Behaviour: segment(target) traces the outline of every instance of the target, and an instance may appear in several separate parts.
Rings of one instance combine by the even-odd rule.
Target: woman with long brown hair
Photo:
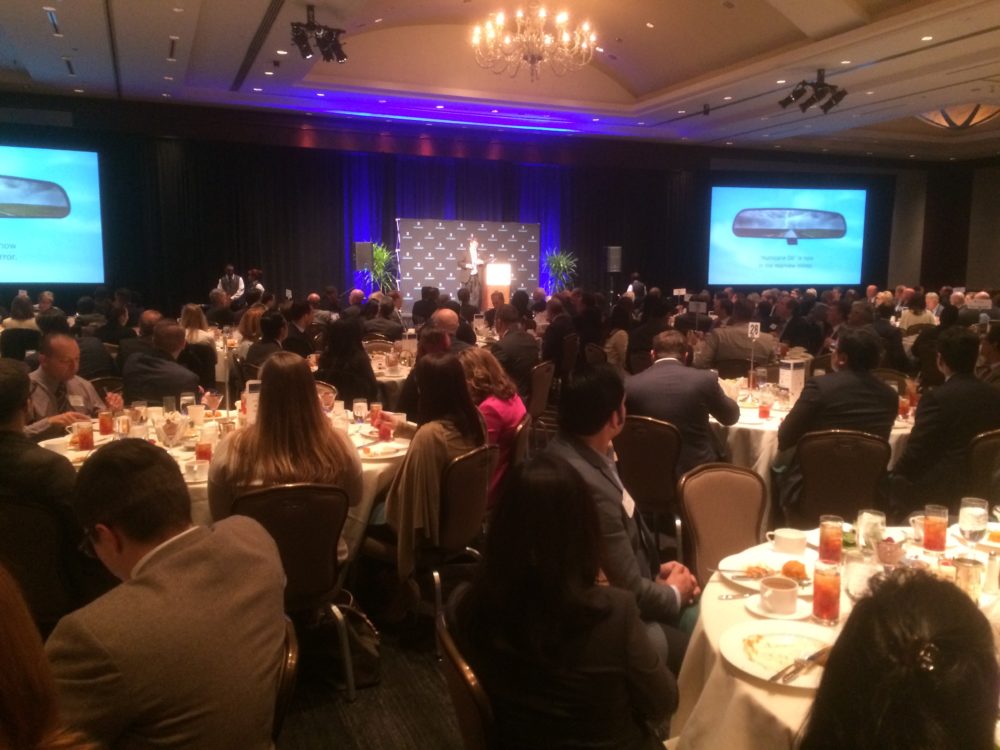
[[[0,564],[0,642],[3,646],[0,650],[0,746],[6,750],[88,750],[95,747],[78,734],[60,728],[54,680],[43,649],[41,638],[17,584],[5,568]]]
[[[488,443],[499,447],[499,457],[490,482],[487,508],[492,510],[496,503],[498,488],[510,464],[517,426],[526,414],[526,410],[514,384],[494,355],[482,347],[469,347],[460,351],[459,358],[464,370],[470,394],[486,425]]]
[[[206,317],[201,307],[196,304],[186,304],[182,309],[179,323],[185,330],[185,338],[188,344],[214,344],[214,335],[209,331]]]
[[[352,505],[360,500],[362,468],[358,454],[346,434],[334,429],[321,409],[314,380],[305,359],[291,352],[277,352],[268,358],[261,370],[261,386],[257,418],[255,423],[225,437],[217,447],[210,467],[208,485],[209,503],[214,521],[230,515],[235,498],[252,488],[294,482],[311,482],[337,485],[345,490]],[[340,559],[346,559],[347,545],[341,541],[338,550]]]

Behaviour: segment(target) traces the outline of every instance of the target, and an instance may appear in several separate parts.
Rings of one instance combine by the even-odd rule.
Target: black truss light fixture
[[[313,55],[313,51],[309,41],[311,36],[324,61],[329,62],[335,60],[339,63],[344,63],[348,59],[340,40],[340,35],[346,33],[344,29],[328,27],[315,22],[315,6],[307,4],[307,23],[293,22],[291,26],[291,42],[296,45],[304,59],[310,59]]]
[[[791,105],[797,103],[800,109],[804,113],[811,107],[818,104],[825,115],[843,100],[848,93],[844,88],[825,82],[825,69],[818,69],[815,82],[803,80],[796,84],[792,91],[778,103],[783,109]]]

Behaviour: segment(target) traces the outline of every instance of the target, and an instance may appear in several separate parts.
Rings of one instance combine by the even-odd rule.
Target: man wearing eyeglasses
[[[233,516],[208,527],[192,525],[189,494],[177,462],[162,449],[138,439],[122,439],[99,448],[80,469],[73,506],[95,555],[123,583],[88,605],[62,618],[45,645],[56,682],[61,719],[71,728],[84,732],[104,748],[211,748],[215,750],[269,749],[280,666],[284,659],[284,574],[275,542],[257,522],[245,516]]]

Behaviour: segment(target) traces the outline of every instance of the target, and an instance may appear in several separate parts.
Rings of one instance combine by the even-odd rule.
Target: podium
[[[492,306],[490,301],[492,293],[498,291],[503,294],[505,304],[510,302],[510,292],[512,277],[511,262],[490,262],[485,265],[484,272],[482,300],[482,309],[488,309]]]

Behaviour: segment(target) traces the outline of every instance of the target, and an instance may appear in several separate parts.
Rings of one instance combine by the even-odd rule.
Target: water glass
[[[847,595],[852,601],[856,602],[868,593],[870,580],[878,571],[878,567],[873,557],[858,550],[851,550],[844,553],[844,584]]]
[[[962,536],[968,543],[977,543],[985,537],[988,529],[988,500],[971,497],[964,497],[961,501],[959,516],[959,529]]]
[[[143,400],[132,401],[130,406],[132,419],[134,422],[141,423],[145,422],[147,414],[147,402]]]
[[[945,551],[948,522],[948,508],[940,505],[926,505],[924,515],[923,546],[925,551],[930,552],[942,553]]]
[[[184,392],[180,394],[179,401],[179,410],[186,415],[188,406],[196,403],[196,395],[192,392]]]
[[[176,398],[172,396],[165,396],[162,400],[162,408],[164,413],[168,413],[176,411]]]
[[[969,558],[956,558],[954,562],[956,573],[956,585],[969,596],[978,607],[982,592],[985,576],[985,566],[981,561]]]
[[[883,512],[872,509],[864,509],[859,512],[856,527],[856,535],[858,548],[874,554],[878,543],[885,537],[886,525],[886,518]]]
[[[365,398],[354,399],[352,406],[352,410],[356,423],[363,423],[368,413],[368,404]]]

